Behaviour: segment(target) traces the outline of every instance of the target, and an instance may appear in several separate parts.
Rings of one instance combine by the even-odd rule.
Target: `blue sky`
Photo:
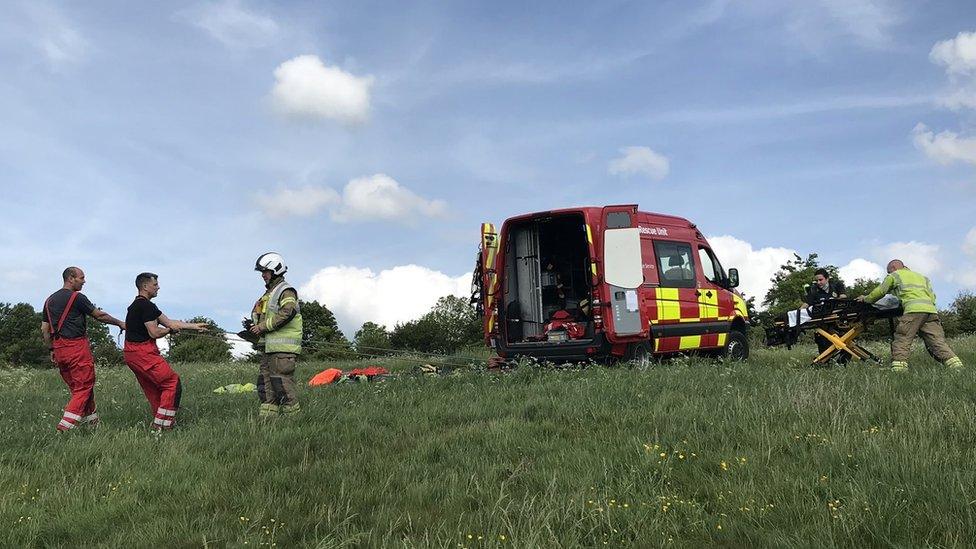
[[[8,262],[0,268],[0,301],[41,303],[70,263],[85,268],[91,300],[115,315],[122,314],[135,293],[132,279],[143,269],[160,273],[159,306],[172,317],[205,314],[232,329],[264,289],[252,263],[262,251],[277,250],[290,262],[290,281],[335,310],[348,336],[367,318],[389,324],[422,314],[439,294],[466,292],[481,223],[531,211],[585,204],[638,203],[645,210],[688,216],[710,236],[725,265],[741,268],[746,292],[763,293],[764,282],[791,252],[817,252],[849,277],[870,275],[896,254],[932,278],[943,306],[960,290],[976,288],[976,3],[880,0],[649,2],[346,2],[252,2],[240,1],[133,3],[127,2],[11,2],[0,20],[0,192],[6,215],[0,242]]]

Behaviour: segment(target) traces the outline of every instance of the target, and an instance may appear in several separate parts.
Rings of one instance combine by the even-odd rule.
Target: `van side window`
[[[611,212],[607,214],[606,223],[606,229],[627,228],[633,227],[632,226],[631,216],[629,212]]]
[[[660,284],[661,287],[686,288],[692,288],[696,287],[695,270],[692,254],[692,247],[686,243],[663,241],[654,241],[655,254],[657,258]]]
[[[699,259],[701,263],[703,272],[706,278],[710,281],[718,285],[723,285],[726,277],[724,270],[710,249],[700,246],[699,249]]]

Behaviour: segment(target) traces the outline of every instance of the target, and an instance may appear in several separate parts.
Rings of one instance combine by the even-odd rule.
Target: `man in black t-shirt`
[[[831,280],[826,269],[821,268],[816,270],[814,282],[807,290],[803,305],[804,308],[818,304],[829,299],[841,299],[846,298],[846,290],[843,283],[840,281]],[[831,343],[824,337],[819,334],[815,334],[814,339],[818,348],[818,356],[830,347]],[[850,360],[850,354],[845,352],[838,355],[838,362],[845,363]]]
[[[98,420],[93,389],[95,381],[94,360],[87,335],[86,318],[90,316],[98,321],[125,329],[126,324],[94,306],[86,296],[80,292],[86,281],[84,272],[79,267],[67,267],[62,274],[64,286],[45,301],[41,326],[42,335],[51,355],[51,361],[58,366],[62,377],[69,389],[71,397],[57,426],[58,431],[70,430],[80,423],[96,425]]]
[[[206,331],[208,325],[201,323],[190,323],[168,319],[151,300],[158,295],[159,287],[157,274],[145,272],[138,275],[135,281],[139,293],[127,311],[126,322],[127,326],[124,350],[124,358],[127,365],[134,373],[149,403],[154,416],[153,429],[166,430],[173,428],[181,396],[181,383],[178,375],[161,355],[155,340],[183,329]]]

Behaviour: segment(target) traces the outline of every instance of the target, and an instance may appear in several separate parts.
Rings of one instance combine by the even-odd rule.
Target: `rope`
[[[309,341],[302,344],[304,348],[323,351],[341,350],[350,352],[360,356],[365,356],[375,358],[392,358],[409,362],[415,362],[421,364],[425,364],[435,359],[441,364],[458,367],[469,367],[474,363],[485,363],[486,359],[456,355],[450,355],[392,348],[387,349],[367,346],[357,346],[355,350],[341,343],[322,341]],[[252,343],[232,332],[221,331],[219,332],[182,332],[181,335],[196,338],[207,338],[215,340]],[[408,354],[421,355],[427,358],[403,356]],[[383,353],[372,353],[359,350],[386,351]],[[457,362],[453,360],[459,360],[468,362]],[[395,352],[396,356],[390,354]]]

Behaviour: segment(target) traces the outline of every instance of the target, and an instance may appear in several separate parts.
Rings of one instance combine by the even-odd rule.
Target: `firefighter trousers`
[[[153,427],[159,429],[171,429],[175,423],[175,417],[180,404],[182,388],[180,378],[167,362],[162,357],[154,340],[136,343],[126,341],[124,349],[124,358],[127,365],[134,374],[148,401],[152,412],[154,414]]]
[[[95,423],[98,418],[95,409],[94,387],[95,381],[95,366],[88,339],[83,337],[71,339],[60,338],[53,341],[54,360],[58,367],[62,378],[68,387],[71,395],[56,429],[63,431],[71,429],[80,423],[90,422]]]
[[[951,350],[946,341],[944,331],[938,314],[928,313],[906,313],[899,320],[891,345],[892,361],[897,362],[907,363],[910,354],[912,342],[916,334],[921,337],[929,354],[938,361],[944,363],[956,357],[955,353]]]
[[[263,405],[292,407],[298,403],[294,374],[296,367],[297,355],[292,353],[265,353],[262,357],[257,385],[259,399]]]

